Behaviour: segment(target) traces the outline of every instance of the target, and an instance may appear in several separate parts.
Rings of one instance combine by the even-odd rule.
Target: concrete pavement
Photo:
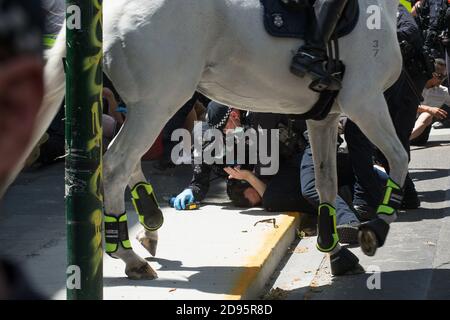
[[[182,190],[190,181],[190,167],[178,167],[162,173],[152,168],[151,163],[144,163],[144,171],[151,180],[163,207],[166,222],[161,230],[157,255],[154,259],[134,238],[140,229],[134,209],[129,201],[129,194],[126,203],[132,244],[137,253],[146,258],[159,275],[158,279],[151,281],[131,281],[125,277],[123,262],[104,255],[104,299],[236,299],[259,298],[265,285],[295,237],[299,215],[292,213],[267,213],[260,209],[243,210],[231,207],[226,195],[224,183],[214,184],[204,205],[200,210],[179,212],[167,207],[165,199]],[[65,299],[66,243],[64,209],[64,165],[60,163],[34,172],[23,172],[5,197],[0,217],[0,254],[16,261],[26,272],[38,289],[52,299]]]
[[[122,262],[104,256],[104,299],[236,299],[257,298],[263,295],[270,299],[450,299],[450,188],[450,129],[432,131],[430,142],[426,148],[414,147],[410,169],[422,201],[421,209],[400,213],[398,221],[392,225],[389,237],[384,247],[379,249],[375,257],[365,257],[359,248],[351,248],[367,272],[338,278],[331,278],[328,259],[315,248],[315,237],[295,238],[299,219],[296,214],[266,213],[259,209],[241,210],[230,207],[221,183],[215,184],[209,194],[216,196],[208,198],[201,210],[192,212],[179,212],[164,206],[165,224],[161,231],[157,256],[152,259],[134,238],[139,228],[134,210],[126,197],[131,239],[134,249],[142,256],[147,258],[151,266],[157,270],[159,278],[153,281],[130,281],[124,275]],[[0,218],[0,254],[14,259],[26,272],[38,289],[54,299],[65,299],[66,240],[65,236],[63,164],[59,163],[35,172],[23,172],[4,198]],[[144,171],[151,179],[161,203],[188,183],[190,178],[189,168],[180,167],[161,173],[152,168],[151,163],[144,163]],[[270,222],[257,222],[275,218],[275,226]]]
[[[378,250],[374,257],[366,257],[359,248],[350,248],[360,258],[360,264],[366,269],[366,273],[339,277],[331,277],[328,258],[314,250],[315,237],[303,239],[294,245],[275,273],[267,289],[266,297],[278,299],[349,299],[353,300],[366,299],[450,299],[450,129],[432,130],[428,147],[413,147],[410,166],[410,171],[423,205],[418,209],[400,213],[397,221],[392,225],[386,244]]]

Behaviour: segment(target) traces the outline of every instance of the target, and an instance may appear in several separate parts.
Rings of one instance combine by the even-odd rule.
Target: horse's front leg
[[[133,251],[130,240],[128,236],[127,215],[125,208],[124,193],[128,183],[133,183],[133,202],[137,205],[140,223],[154,231],[162,225],[162,216],[159,211],[148,220],[147,204],[152,194],[144,178],[135,176],[136,167],[142,156],[148,149],[161,128],[152,123],[145,123],[146,119],[140,111],[145,110],[146,102],[129,106],[130,111],[124,125],[118,135],[110,146],[104,157],[104,197],[105,219],[105,232],[106,252],[111,256],[123,260],[126,265],[125,272],[130,279],[153,279],[157,277],[156,273],[150,266],[147,261]],[[138,187],[131,178],[143,178]]]
[[[136,238],[141,244],[152,256],[156,255],[158,240],[158,229],[163,225],[163,216],[156,199],[156,195],[151,184],[147,182],[146,178],[142,170],[141,161],[138,162],[131,176],[128,184],[131,191],[133,204],[139,217],[140,222],[143,227],[141,231],[137,234]]]
[[[338,189],[337,184],[336,153],[337,133],[339,114],[330,114],[327,118],[321,121],[308,120],[307,122],[309,139],[311,144],[315,170],[316,187],[319,195],[320,201],[318,212],[318,230],[317,247],[320,252],[330,253],[331,270],[333,275],[341,275],[355,268],[358,264],[358,258],[347,249],[339,246],[339,239],[336,227],[336,216],[335,201]]]

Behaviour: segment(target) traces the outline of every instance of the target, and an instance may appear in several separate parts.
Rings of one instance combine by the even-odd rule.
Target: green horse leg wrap
[[[389,178],[385,187],[384,192],[384,196],[382,202],[377,209],[377,214],[392,215],[401,207],[403,197],[403,193],[399,185],[395,183],[392,179]]]
[[[105,245],[106,253],[112,257],[115,258],[112,254],[117,251],[120,245],[125,249],[132,249],[128,234],[127,217],[126,213],[125,213],[118,217],[105,214]]]
[[[149,183],[144,182],[136,184],[131,191],[132,198],[132,202],[137,213],[139,217],[139,221],[144,228],[150,231],[156,231],[162,226],[164,219],[155,195],[154,191],[152,187]]]
[[[317,247],[319,251],[324,252],[329,252],[333,251],[336,247],[339,241],[339,239],[336,228],[336,211],[334,207],[326,203],[324,203],[319,206],[318,230]]]

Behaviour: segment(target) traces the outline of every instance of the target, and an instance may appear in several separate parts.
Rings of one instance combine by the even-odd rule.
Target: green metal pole
[[[66,170],[65,179],[66,189],[67,249],[68,266],[67,273],[67,299],[71,300],[92,299],[103,299],[102,226],[102,129],[101,125],[102,105],[102,0],[66,0],[67,7],[66,22],[67,41],[66,76],[66,116],[65,120],[66,148]]]

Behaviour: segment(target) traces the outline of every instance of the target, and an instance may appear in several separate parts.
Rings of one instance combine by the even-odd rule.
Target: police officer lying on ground
[[[214,166],[228,174],[227,187],[227,193],[233,204],[239,207],[251,207],[261,205],[267,210],[280,212],[289,211],[299,211],[313,215],[317,214],[319,199],[315,186],[314,168],[311,151],[308,140],[303,137],[307,127],[303,120],[297,120],[285,115],[266,113],[250,113],[245,119],[247,127],[267,129],[279,129],[279,171],[272,175],[261,175],[263,165],[259,163],[255,166],[243,165],[239,166],[211,165],[194,165],[194,177],[189,188],[185,189],[175,200],[175,207],[182,210],[189,202],[200,201],[205,197],[209,187],[209,174]],[[337,202],[337,229],[342,243],[356,243],[359,222],[349,205],[339,196]],[[217,121],[224,123],[224,128],[233,128],[242,124],[242,119],[239,112],[234,109],[227,111],[228,107],[211,103],[208,109],[209,126],[216,126]],[[211,122],[211,118],[217,120]],[[269,144],[268,149],[272,149]],[[300,163],[302,168],[300,173]],[[351,170],[348,175],[352,175]]]

